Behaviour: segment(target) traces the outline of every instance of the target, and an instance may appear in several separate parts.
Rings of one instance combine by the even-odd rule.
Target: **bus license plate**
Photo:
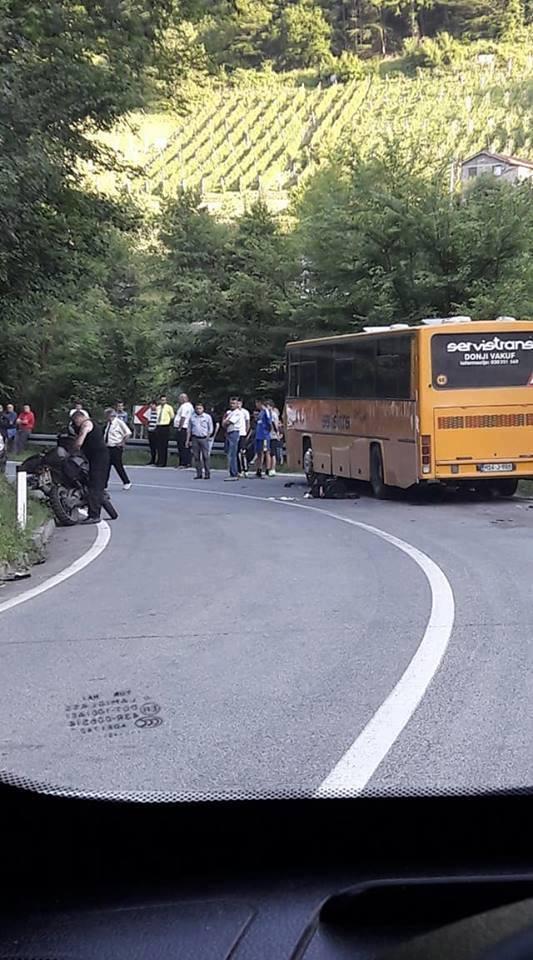
[[[477,466],[478,471],[486,473],[506,472],[510,472],[515,470],[515,464],[511,463],[484,463]]]

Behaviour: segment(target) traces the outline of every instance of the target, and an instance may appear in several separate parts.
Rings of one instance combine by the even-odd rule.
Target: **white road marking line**
[[[68,566],[40,584],[10,599],[0,603],[0,614],[49,590],[84,569],[101,554],[108,544],[112,532],[107,522],[101,522],[96,529],[96,536],[90,548],[76,560]]]
[[[396,685],[355,740],[315,792],[315,797],[353,796],[362,792],[422,701],[442,661],[450,639],[454,623],[455,607],[453,591],[443,571],[428,555],[409,543],[376,527],[316,506],[279,500],[273,498],[221,491],[151,484],[141,485],[189,492],[276,502],[285,507],[308,510],[327,516],[368,532],[398,548],[417,564],[428,580],[432,598],[431,613],[422,639],[410,662]]]
[[[428,555],[409,543],[369,524],[344,517],[331,511],[296,503],[287,503],[289,507],[313,510],[369,532],[396,547],[412,559],[424,573],[429,583],[432,599],[431,613],[422,639],[413,657],[396,685],[352,744],[317,789],[315,797],[353,796],[362,792],[422,701],[443,659],[453,630],[455,609],[454,595],[450,583],[442,570]]]

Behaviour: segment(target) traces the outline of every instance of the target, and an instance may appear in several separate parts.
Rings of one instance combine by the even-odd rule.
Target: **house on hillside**
[[[461,180],[464,185],[481,175],[488,174],[500,177],[509,182],[521,182],[533,177],[533,163],[526,160],[494,153],[485,150],[477,153],[461,163]]]

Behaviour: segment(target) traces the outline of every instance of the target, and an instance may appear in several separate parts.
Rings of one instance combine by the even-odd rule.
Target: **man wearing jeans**
[[[226,413],[221,424],[226,431],[227,452],[229,472],[229,477],[224,479],[235,482],[238,478],[238,456],[241,431],[245,422],[244,414],[239,405],[239,398],[233,397],[230,400],[230,408]]]

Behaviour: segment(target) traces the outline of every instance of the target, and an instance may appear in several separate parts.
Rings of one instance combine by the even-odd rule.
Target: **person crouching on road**
[[[127,439],[133,434],[124,420],[120,418],[116,410],[109,407],[105,412],[106,420],[106,424],[104,432],[104,439],[109,451],[109,463],[106,480],[106,488],[109,482],[111,469],[113,466],[123,484],[124,490],[129,490],[132,486],[123,464],[123,453]]]
[[[195,479],[210,479],[210,438],[213,431],[213,424],[212,417],[206,412],[203,403],[197,403],[189,421],[187,437],[187,445],[192,447],[193,462],[196,469]]]
[[[109,452],[104,440],[104,436],[101,427],[89,418],[85,417],[81,411],[76,411],[73,416],[72,421],[77,435],[73,442],[73,452],[80,450],[88,460],[89,464],[88,493],[88,516],[84,523],[98,523],[101,518],[101,510],[105,494],[106,479],[108,474],[109,458]]]

